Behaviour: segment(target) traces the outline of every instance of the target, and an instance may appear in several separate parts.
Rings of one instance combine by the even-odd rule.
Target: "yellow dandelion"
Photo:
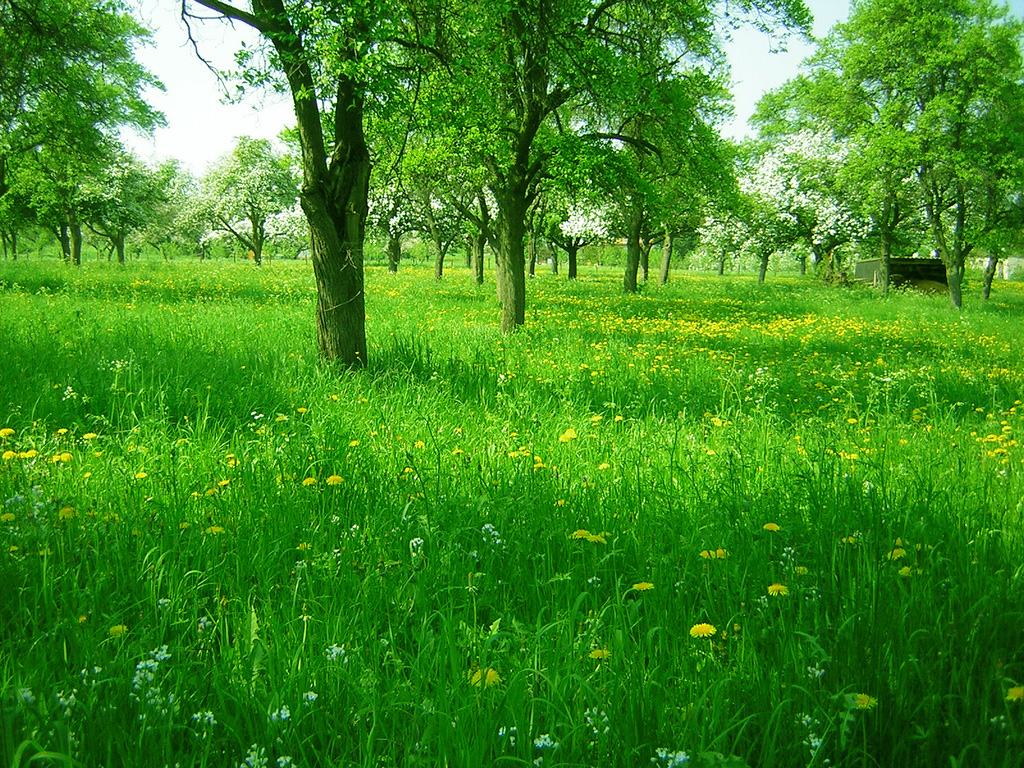
[[[68,452],[63,452],[57,456],[58,460],[64,463],[70,462],[73,458],[73,455]]]
[[[210,535],[218,535],[222,534],[226,531],[222,526],[216,525],[208,527],[203,532]]]
[[[5,438],[11,437],[15,434],[15,430],[8,427],[0,429],[0,438],[7,439]]]
[[[574,540],[581,540],[588,539],[592,534],[588,530],[584,529],[578,529],[571,534],[570,538]]]
[[[75,517],[76,513],[73,507],[65,506],[60,509],[58,514],[60,520],[67,520]]]
[[[867,694],[861,693],[859,694],[854,694],[852,702],[854,707],[858,709],[869,710],[875,707],[878,703],[876,699]]]
[[[85,614],[81,614],[78,618],[78,622],[80,625],[86,623],[87,621],[87,617]]]
[[[808,574],[808,568],[804,566],[796,566],[794,569],[795,574],[798,576],[804,576]]]
[[[348,443],[348,447],[352,448],[356,447],[360,444],[360,440],[353,439]]]
[[[593,650],[588,654],[589,658],[601,661],[607,660],[611,657],[611,653],[608,649],[601,648]]]
[[[302,542],[297,545],[296,550],[301,551],[308,551],[312,549],[311,543],[306,542]]]
[[[317,479],[314,477],[307,477],[302,480],[302,485],[307,487],[311,486],[315,486],[317,483]]]
[[[1006,697],[1006,701],[1017,702],[1024,700],[1024,686],[1015,686],[1008,689]]]
[[[762,526],[764,530],[771,532],[776,532],[781,530],[781,527],[777,524],[773,522],[769,522]]]
[[[596,544],[606,544],[607,542],[604,536],[600,534],[591,534],[586,537],[587,541]]]
[[[712,637],[716,634],[717,630],[714,625],[707,623],[698,623],[691,627],[689,631],[690,636],[694,638],[708,638]]]
[[[497,671],[488,667],[481,669],[471,670],[466,674],[471,686],[488,688],[499,684],[502,680]]]
[[[331,475],[325,480],[326,484],[332,486],[336,486],[342,484],[344,481],[342,477],[335,474],[336,475]]]
[[[789,591],[787,586],[779,583],[774,583],[768,586],[768,594],[772,596],[783,596],[788,595]]]
[[[603,471],[611,468],[610,464],[606,462],[599,464],[598,469],[599,471]]]
[[[183,521],[179,523],[179,530],[183,531],[189,528],[191,524],[187,521]]]
[[[426,446],[425,442],[421,440],[418,440],[414,442],[414,448],[417,449],[422,449],[426,447]]]
[[[7,523],[11,522],[15,520],[15,513],[7,512],[0,515],[0,522]]]
[[[559,442],[567,443],[578,438],[578,434],[573,428],[569,428],[559,436]]]
[[[3,461],[8,461],[13,459],[17,457],[17,455],[14,451],[8,450],[3,452],[2,457]]]
[[[887,559],[892,561],[902,559],[906,555],[906,551],[903,548],[897,547],[892,550],[886,555]]]
[[[638,591],[649,591],[654,588],[654,584],[649,582],[639,582],[632,585],[632,589]]]
[[[309,410],[305,407],[299,407],[295,410],[300,414],[304,414]]]
[[[123,637],[127,633],[128,629],[126,625],[122,624],[118,624],[110,627],[108,631],[111,638],[118,638]]]
[[[910,566],[904,566],[897,571],[901,577],[910,577],[912,574],[912,570]]]
[[[136,480],[140,480],[144,479],[148,477],[148,473],[144,471],[138,471],[134,476]]]
[[[217,485],[219,488],[223,488],[229,485],[231,481],[230,479],[226,479],[224,480],[218,481]]]
[[[92,432],[88,432],[82,435],[82,439],[85,441],[90,441],[95,439],[98,437],[97,433]]]
[[[845,537],[839,539],[840,543],[843,543],[852,545],[857,543],[857,538],[853,535]]]

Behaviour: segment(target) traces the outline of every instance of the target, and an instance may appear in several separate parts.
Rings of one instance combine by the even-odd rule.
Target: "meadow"
[[[367,270],[370,370],[356,374],[333,371],[315,358],[311,268],[302,263],[88,263],[78,270],[39,260],[0,264],[0,764],[183,767],[586,766],[601,767],[1024,766],[1024,348],[1024,283],[1000,283],[984,305],[974,283],[959,314],[943,298],[820,285],[811,280],[674,275],[669,285],[626,297],[618,272],[586,267],[576,283],[545,274],[529,283],[526,328],[502,338],[492,283],[478,287],[457,267],[439,285],[423,266]]]

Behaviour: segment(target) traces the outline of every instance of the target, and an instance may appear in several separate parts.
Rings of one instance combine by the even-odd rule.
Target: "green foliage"
[[[953,318],[935,298],[828,289],[813,282],[686,279],[636,297],[621,295],[616,275],[590,269],[574,284],[539,276],[530,330],[503,338],[494,320],[493,295],[464,279],[435,284],[429,267],[367,271],[369,332],[383,351],[366,374],[338,376],[315,363],[312,277],[303,266],[275,262],[258,271],[221,263],[64,267],[4,262],[0,267],[6,360],[21,374],[0,381],[0,591],[0,746],[5,760],[119,761],[146,768],[168,764],[391,765],[670,765],[684,752],[698,766],[941,765],[969,754],[975,765],[1011,768],[1024,747],[1024,644],[1021,640],[1022,363],[1017,338],[1024,297],[1019,284],[1001,284],[991,305],[968,298],[964,314]]]

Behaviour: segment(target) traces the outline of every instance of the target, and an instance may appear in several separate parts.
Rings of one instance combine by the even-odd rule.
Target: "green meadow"
[[[986,304],[975,280],[959,314],[941,297],[824,286],[810,279],[688,276],[627,297],[618,272],[588,266],[574,283],[544,273],[529,283],[526,327],[502,337],[493,282],[478,288],[456,267],[438,284],[422,264],[366,271],[370,369],[357,374],[331,370],[315,358],[312,269],[302,263],[88,263],[78,270],[37,260],[0,264],[0,763],[10,766],[232,767],[527,766],[789,768],[793,766],[1024,766],[1024,283],[999,283]]]

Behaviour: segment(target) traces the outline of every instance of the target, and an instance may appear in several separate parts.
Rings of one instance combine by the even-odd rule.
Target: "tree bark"
[[[125,247],[125,236],[123,232],[119,232],[111,237],[117,256],[118,265],[124,265],[126,262]]]
[[[642,222],[642,217],[636,209],[630,211],[627,223],[626,262],[624,278],[624,290],[628,293],[636,293],[638,288],[638,273],[640,265],[641,253],[640,237]]]
[[[659,274],[659,284],[664,285],[668,283],[671,260],[673,254],[674,240],[671,231],[666,228],[665,237],[662,248],[662,255]]]
[[[536,274],[537,250],[536,237],[531,234],[528,240],[529,267],[529,275],[532,279]]]
[[[993,281],[998,269],[999,255],[992,253],[987,257],[984,268],[983,275],[983,285],[982,298],[987,301],[990,298]]]
[[[724,276],[724,272],[725,264],[727,253],[723,250],[719,252],[717,268],[717,272],[718,276]]]
[[[401,240],[399,237],[389,236],[387,246],[388,268],[388,273],[395,274],[398,270],[398,266],[401,256]]]
[[[483,231],[479,231],[473,236],[472,245],[472,253],[474,282],[478,285],[484,284],[484,251],[487,240],[487,236]]]
[[[525,184],[513,185],[510,190],[495,191],[499,209],[498,225],[499,253],[496,266],[499,298],[502,306],[501,321],[501,332],[508,335],[525,322],[525,277],[526,271],[525,242],[526,232],[525,217],[528,206]]]
[[[557,250],[553,245],[550,249],[551,253],[551,270],[552,274],[557,276],[559,273],[559,258]]]
[[[649,265],[650,259],[649,257],[652,246],[648,240],[647,242],[641,241],[640,264],[640,270],[642,282],[645,283],[649,280]]]
[[[72,212],[69,218],[68,230],[70,237],[70,260],[72,265],[77,266],[81,266],[82,258],[82,246],[83,240],[81,223],[78,219],[76,214]]]
[[[771,255],[771,252],[767,252],[760,255],[760,262],[758,282],[764,284]]]

